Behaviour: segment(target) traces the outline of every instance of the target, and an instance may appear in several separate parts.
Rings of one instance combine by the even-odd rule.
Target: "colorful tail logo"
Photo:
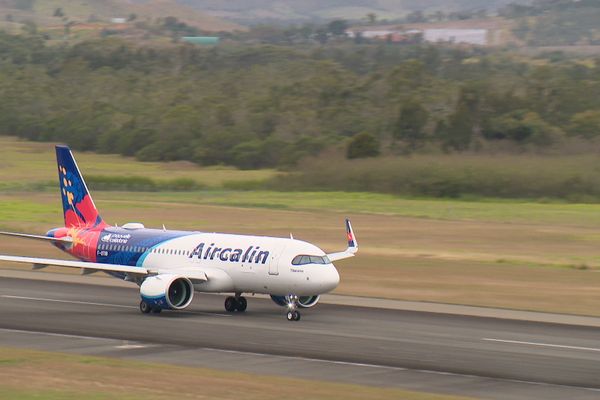
[[[349,219],[346,219],[346,230],[348,243],[348,247],[352,248],[356,247],[356,240],[355,240],[353,232]]]
[[[93,227],[103,223],[103,222],[91,197],[71,151],[68,146],[56,145],[56,152],[60,186],[63,208],[65,224],[66,227]]]

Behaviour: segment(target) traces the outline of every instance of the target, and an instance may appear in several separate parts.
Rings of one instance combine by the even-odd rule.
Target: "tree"
[[[491,119],[489,125],[483,132],[485,138],[499,140],[504,139],[508,139],[520,144],[533,144],[539,146],[547,146],[553,144],[563,136],[562,131],[556,127],[543,120],[537,113],[526,110],[517,110]]]
[[[346,155],[348,159],[375,157],[381,153],[379,149],[380,145],[376,137],[366,132],[364,132],[356,135],[351,139],[348,145]]]
[[[336,36],[340,36],[345,35],[347,28],[348,30],[348,25],[346,20],[341,19],[337,19],[332,21],[327,25],[327,31]]]
[[[410,149],[413,150],[417,148],[425,139],[424,128],[428,120],[429,113],[417,100],[409,100],[401,107],[393,132],[394,138],[405,141]]]
[[[371,12],[372,13],[368,13],[367,16],[366,16],[369,23],[370,24],[375,24],[375,23],[377,20],[377,16],[376,14]]]
[[[589,110],[584,112],[578,113],[571,118],[569,132],[571,135],[580,136],[588,139],[596,137],[600,135],[600,110]]]
[[[463,104],[457,109],[455,113],[450,116],[447,127],[443,136],[443,147],[447,150],[452,149],[462,151],[460,150],[465,150],[470,146],[473,134],[473,121],[469,110],[466,105]]]
[[[406,21],[409,23],[420,23],[427,22],[427,20],[425,16],[422,11],[418,10],[410,13],[406,16]]]

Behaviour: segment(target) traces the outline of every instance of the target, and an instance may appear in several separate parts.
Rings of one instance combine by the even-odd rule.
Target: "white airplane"
[[[353,257],[359,248],[349,220],[345,220],[348,246],[345,251],[327,254],[315,245],[291,238],[284,238],[216,233],[177,231],[162,229],[148,229],[139,223],[128,223],[120,227],[109,226],[101,219],[70,149],[65,146],[57,145],[56,152],[65,226],[50,230],[45,236],[0,231],[4,235],[49,242],[81,261],[0,255],[0,261],[32,264],[35,270],[49,266],[78,268],[85,274],[102,271],[120,279],[137,283],[140,288],[140,309],[142,313],[158,313],[165,309],[180,310],[190,305],[194,292],[235,293],[225,299],[225,309],[229,312],[244,312],[248,304],[242,293],[255,293],[268,294],[276,304],[286,307],[288,321],[297,321],[301,318],[298,309],[312,307],[319,301],[320,295],[336,288],[339,282],[339,273],[331,262]]]

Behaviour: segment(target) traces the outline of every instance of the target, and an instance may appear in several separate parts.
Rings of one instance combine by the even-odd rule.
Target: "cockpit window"
[[[330,264],[330,260],[325,256],[300,255],[298,255],[292,260],[292,264],[295,265],[318,264]]]

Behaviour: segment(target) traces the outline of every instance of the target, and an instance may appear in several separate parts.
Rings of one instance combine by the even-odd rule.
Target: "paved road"
[[[164,362],[378,385],[491,398],[529,398],[533,397],[583,399],[600,398],[600,328],[421,312],[354,307],[324,304],[304,312],[301,322],[287,322],[282,310],[267,300],[250,298],[247,313],[233,315],[223,312],[223,297],[211,295],[197,295],[191,307],[184,312],[164,312],[159,315],[141,315],[137,308],[139,297],[137,288],[112,287],[22,279],[2,278],[0,282],[0,344],[113,356]]]

